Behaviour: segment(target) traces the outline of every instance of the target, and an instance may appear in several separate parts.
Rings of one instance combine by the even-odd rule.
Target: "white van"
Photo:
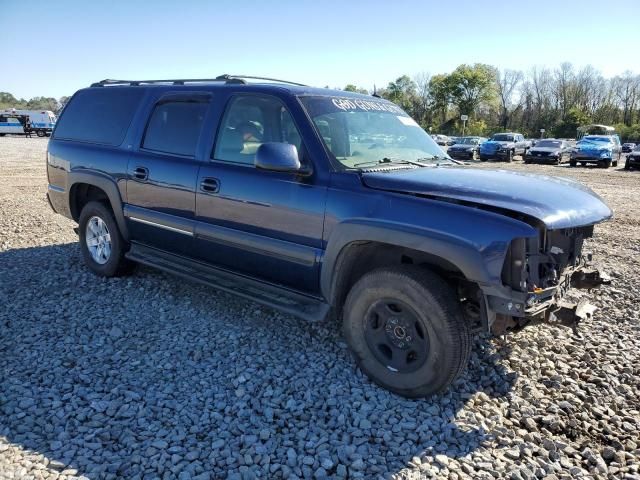
[[[53,112],[45,110],[26,110],[9,108],[0,111],[0,135],[9,134],[26,134],[28,129],[27,126],[30,125],[31,132],[35,133],[40,137],[49,136],[55,126],[57,118]],[[25,120],[24,117],[28,117],[28,124]]]

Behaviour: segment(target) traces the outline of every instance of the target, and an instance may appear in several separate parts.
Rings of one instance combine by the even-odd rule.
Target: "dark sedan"
[[[623,153],[627,153],[631,152],[636,148],[636,144],[634,143],[629,143],[631,142],[627,143],[624,143],[622,146],[622,151]]]
[[[558,165],[570,159],[571,148],[567,141],[552,139],[544,139],[538,141],[535,146],[528,150],[524,158],[524,163],[529,164],[535,162],[553,163]]]
[[[486,138],[473,136],[467,137],[460,137],[457,142],[448,149],[447,152],[452,158],[461,159],[469,159],[473,160],[479,157],[479,145],[486,140]]]
[[[634,168],[640,168],[640,144],[635,146],[634,150],[626,157],[625,168],[627,170]]]

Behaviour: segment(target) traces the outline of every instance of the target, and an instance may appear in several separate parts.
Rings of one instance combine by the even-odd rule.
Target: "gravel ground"
[[[0,138],[0,451],[0,478],[181,478],[432,478],[640,478],[640,323],[639,238],[640,172],[515,164],[499,167],[575,177],[595,189],[616,211],[616,220],[596,228],[596,236],[587,246],[613,278],[612,286],[587,294],[599,310],[579,329],[580,338],[563,326],[534,325],[504,339],[477,338],[468,372],[445,394],[428,400],[408,401],[375,387],[355,368],[335,323],[309,324],[231,296],[142,267],[130,278],[104,280],[93,276],[82,265],[72,223],[50,211],[45,199],[46,176],[44,166],[46,139]]]

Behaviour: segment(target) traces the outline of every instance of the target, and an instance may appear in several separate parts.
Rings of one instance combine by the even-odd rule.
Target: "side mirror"
[[[255,166],[260,169],[272,171],[298,173],[308,173],[302,167],[298,156],[298,152],[296,146],[287,143],[273,142],[268,142],[263,144],[257,149],[254,162]]]

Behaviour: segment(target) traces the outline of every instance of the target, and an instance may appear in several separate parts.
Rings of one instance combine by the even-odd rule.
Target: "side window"
[[[302,146],[302,140],[290,114],[281,101],[273,97],[257,95],[236,96],[228,106],[218,132],[211,158],[216,160],[244,164],[253,165],[257,149],[264,143],[271,142],[282,142],[295,145],[299,152]]]
[[[194,156],[201,129],[208,104],[204,102],[188,101],[167,101],[156,105],[149,119],[143,140],[142,148],[159,152],[184,156]]]

